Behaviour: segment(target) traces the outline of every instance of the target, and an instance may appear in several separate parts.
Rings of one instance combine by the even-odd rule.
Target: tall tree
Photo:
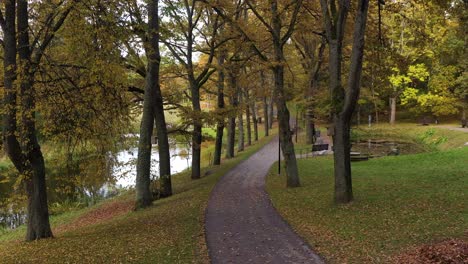
[[[335,190],[334,195],[336,203],[346,203],[352,201],[353,197],[352,188],[350,154],[351,145],[350,140],[350,128],[352,115],[359,97],[363,55],[364,49],[364,40],[368,9],[369,5],[369,0],[359,0],[356,12],[354,26],[353,46],[351,55],[347,89],[345,90],[342,83],[343,41],[345,30],[346,21],[351,4],[351,0],[321,0],[322,13],[326,35],[329,47],[329,86],[332,103],[331,115],[333,123],[332,132],[333,139],[334,157]]]
[[[281,143],[281,147],[286,166],[287,182],[287,187],[298,187],[300,184],[294,147],[292,140],[292,133],[290,125],[290,113],[286,104],[286,96],[284,84],[284,72],[286,61],[284,54],[284,46],[287,42],[293,33],[299,11],[302,4],[302,0],[291,1],[285,5],[281,11],[277,0],[270,1],[270,24],[266,21],[263,15],[259,13],[258,7],[253,5],[250,1],[246,0],[246,3],[257,18],[270,33],[273,47],[273,63],[271,66],[274,78],[274,89],[278,115],[279,135]],[[290,18],[287,24],[283,24],[286,6],[292,6]],[[268,61],[268,58],[257,49],[255,49],[264,60]],[[286,31],[281,30],[286,26]]]
[[[165,30],[165,37],[167,38],[162,39],[165,45],[177,61],[182,65],[185,70],[186,76],[188,83],[189,96],[192,106],[191,112],[192,124],[192,156],[191,179],[199,179],[201,176],[201,152],[202,134],[203,116],[200,101],[201,99],[200,90],[210,77],[216,70],[212,64],[215,54],[216,49],[220,45],[217,41],[218,30],[220,26],[218,17],[211,13],[197,0],[190,1],[185,0],[180,3],[176,3],[173,1],[164,1],[166,11],[171,20],[167,22],[167,29],[174,29],[173,31]],[[203,65],[198,65],[194,60],[194,53],[201,52],[208,55],[207,62]],[[205,43],[201,49],[197,43],[197,38],[201,38]],[[205,22],[203,26],[201,22]]]
[[[224,128],[225,126],[224,114],[223,110],[225,109],[224,88],[225,84],[225,76],[224,65],[226,57],[226,52],[223,48],[218,54],[217,61],[218,59],[218,69],[217,92],[217,109],[218,113],[217,118],[218,118],[217,122],[216,135],[215,148],[213,164],[216,165],[220,165],[221,163],[222,148]]]
[[[170,162],[168,138],[163,105],[163,100],[160,87],[159,78],[159,71],[161,58],[159,48],[159,13],[158,8],[159,4],[159,0],[152,0],[147,3],[148,21],[147,31],[144,46],[145,52],[148,60],[147,65],[145,83],[145,90],[143,108],[143,114],[140,129],[140,135],[138,149],[137,176],[136,181],[136,208],[143,208],[151,205],[153,198],[150,188],[151,174],[150,176],[151,160],[151,150],[152,148],[151,139],[153,132],[154,123],[156,123],[159,155],[161,191],[160,192],[161,196],[170,196],[172,193],[170,173]]]
[[[37,136],[35,110],[36,106],[35,89],[35,75],[46,49],[53,39],[55,34],[61,27],[74,5],[76,1],[62,2],[56,4],[47,2],[43,4],[42,12],[35,18],[42,21],[36,21],[40,28],[35,34],[31,34],[28,0],[4,0],[5,16],[0,12],[0,25],[3,32],[4,42],[4,80],[5,92],[3,102],[5,112],[3,118],[3,142],[8,156],[16,168],[22,176],[28,199],[27,233],[25,240],[29,241],[53,236],[50,226],[47,200],[45,166],[44,159]],[[35,37],[30,42],[30,35]]]

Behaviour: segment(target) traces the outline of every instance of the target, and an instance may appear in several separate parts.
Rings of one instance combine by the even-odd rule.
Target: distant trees
[[[285,102],[287,101],[284,84],[284,73],[285,65],[284,46],[290,38],[293,32],[302,3],[302,1],[292,1],[283,4],[276,1],[270,1],[266,7],[265,3],[246,1],[244,3],[252,13],[261,27],[265,29],[268,34],[268,40],[271,44],[271,53],[264,52],[256,39],[257,36],[253,36],[249,29],[242,24],[232,18],[229,14],[230,9],[229,5],[224,7],[211,2],[211,7],[227,22],[248,42],[253,53],[265,63],[266,63],[272,72],[274,77],[274,96],[278,111],[278,116],[281,146],[285,161],[287,174],[287,187],[296,187],[300,185],[294,148],[292,141],[292,132],[290,126],[290,114]],[[265,14],[262,10],[268,10]],[[286,19],[287,23],[283,23]],[[289,10],[289,14],[286,10]]]

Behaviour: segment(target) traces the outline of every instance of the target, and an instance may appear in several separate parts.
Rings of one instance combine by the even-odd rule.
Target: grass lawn
[[[353,163],[353,188],[355,201],[348,205],[340,206],[333,205],[333,161],[331,156],[298,161],[302,187],[293,189],[286,189],[284,175],[278,176],[273,169],[267,180],[267,189],[275,206],[283,217],[291,224],[296,231],[308,241],[316,251],[332,263],[390,263],[392,257],[406,250],[410,247],[451,238],[461,238],[466,240],[466,233],[468,229],[468,190],[468,147],[459,147],[455,149],[410,155],[373,159],[367,162]],[[437,129],[440,135],[454,136],[439,146],[442,150],[468,141],[468,133]],[[377,135],[390,134],[383,129]]]
[[[236,158],[224,161],[223,166],[210,168],[214,173],[199,180],[194,181],[190,180],[188,172],[173,176],[173,181],[175,194],[171,197],[153,202],[153,206],[145,210],[135,212],[131,211],[133,203],[133,193],[128,193],[113,199],[104,202],[94,207],[61,215],[52,219],[52,225],[56,238],[27,243],[21,241],[26,230],[22,228],[0,235],[0,262],[7,263],[126,263],[205,263],[209,262],[204,235],[204,213],[209,196],[212,189],[220,177],[230,169],[254,153],[272,138],[267,137],[240,153]]]

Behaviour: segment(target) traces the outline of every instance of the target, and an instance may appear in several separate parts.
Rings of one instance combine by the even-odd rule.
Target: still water
[[[116,154],[116,161],[111,170],[111,177],[103,182],[97,183],[97,186],[88,186],[88,188],[76,188],[78,196],[83,197],[87,200],[104,199],[111,197],[123,189],[129,189],[135,186],[136,174],[136,164],[138,152],[138,148],[129,148],[131,149],[121,151]],[[187,170],[191,163],[190,147],[186,144],[181,144],[172,142],[170,151],[171,161],[171,175]],[[0,228],[13,229],[25,223],[26,219],[26,208],[13,208],[10,204],[0,204]],[[151,176],[157,180],[159,164],[158,166],[159,156],[157,146],[154,145],[152,151]],[[12,188],[11,184],[0,184],[0,200],[7,200],[9,196],[12,192]],[[53,199],[58,196],[54,193],[54,182],[49,180],[49,206],[54,203],[58,202]],[[98,191],[91,191],[93,189]]]
[[[121,165],[114,167],[113,174],[116,179],[116,187],[121,188],[127,188],[135,186],[136,174],[136,164],[138,152],[136,147],[128,150],[122,151],[117,154],[117,162]],[[189,148],[184,144],[174,144],[170,150],[171,162],[171,173],[172,175],[183,171],[190,167],[191,157],[189,154]],[[157,148],[153,148],[152,152],[151,175],[155,176],[159,175],[158,168],[159,156]]]

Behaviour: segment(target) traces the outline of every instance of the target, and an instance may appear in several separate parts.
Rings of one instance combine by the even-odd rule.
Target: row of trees
[[[394,122],[397,103],[410,110],[439,115],[451,114],[466,106],[467,95],[464,53],[466,46],[466,14],[464,1],[415,1],[323,0],[319,1],[187,0],[180,1],[150,0],[143,2],[132,0],[74,0],[30,2],[24,0],[6,0],[0,9],[1,36],[3,68],[3,146],[20,174],[18,181],[25,183],[28,199],[28,241],[52,236],[48,220],[45,166],[39,142],[65,142],[69,145],[89,147],[105,155],[128,131],[132,119],[141,114],[136,187],[136,208],[148,207],[156,197],[151,187],[151,140],[155,133],[158,139],[159,163],[158,197],[172,196],[168,134],[181,133],[190,136],[192,151],[191,179],[199,179],[201,175],[202,128],[207,125],[216,127],[214,164],[220,164],[223,156],[231,159],[235,154],[236,130],[238,135],[238,151],[258,138],[259,120],[263,117],[265,135],[269,135],[273,118],[273,105],[276,105],[281,147],[285,160],[288,187],[300,186],[287,102],[292,101],[305,112],[307,140],[311,144],[316,121],[330,123],[334,146],[335,176],[335,202],[346,203],[353,199],[350,160],[350,127],[357,108],[359,113],[364,109],[378,120],[385,108],[390,108],[390,122]],[[168,125],[165,114],[176,112],[181,122]],[[214,99],[214,109],[203,108],[202,103]],[[368,48],[364,49],[364,38],[368,41]],[[228,138],[223,139],[225,127]]]

